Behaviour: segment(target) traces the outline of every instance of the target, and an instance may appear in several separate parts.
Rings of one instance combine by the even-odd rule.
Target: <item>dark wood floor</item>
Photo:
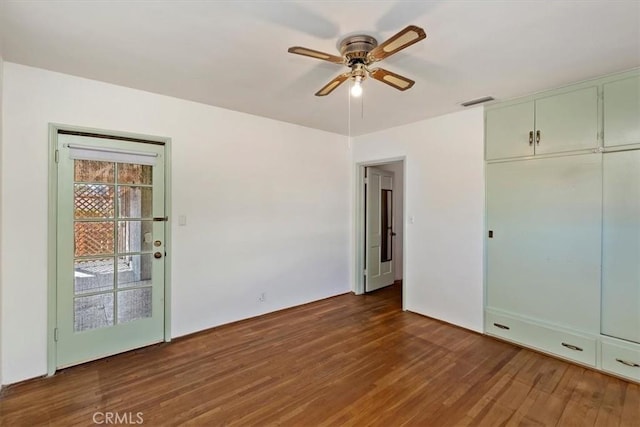
[[[365,296],[345,295],[221,327],[181,339],[64,370],[53,377],[34,380],[5,388],[0,399],[0,426],[92,425],[95,412],[99,423],[105,421],[103,413],[116,413],[130,421],[144,421],[144,425],[272,425],[313,426],[317,425],[442,426],[484,425],[640,426],[640,386],[461,329],[415,314],[401,311],[400,287],[396,285]]]

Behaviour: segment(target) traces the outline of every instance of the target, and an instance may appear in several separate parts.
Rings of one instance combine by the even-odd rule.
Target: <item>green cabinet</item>
[[[633,381],[640,381],[640,69],[485,107],[486,202],[485,333],[559,357],[596,368]]]
[[[598,86],[593,86],[537,98],[530,101],[488,108],[486,112],[486,160],[502,159],[594,149],[598,147]]]
[[[640,343],[640,150],[605,153],[603,167],[603,226],[602,307],[602,334]]]
[[[604,143],[605,147],[612,147],[621,145],[636,144],[640,143],[640,75],[631,77],[603,84],[604,102]]]

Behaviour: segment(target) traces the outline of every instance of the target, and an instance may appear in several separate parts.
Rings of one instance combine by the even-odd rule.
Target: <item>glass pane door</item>
[[[163,338],[164,248],[164,222],[154,221],[154,216],[164,218],[164,194],[162,158],[162,147],[154,145],[66,135],[59,135],[59,149],[58,248],[59,252],[58,275],[58,317],[59,321],[58,366],[66,366],[158,341]],[[82,143],[83,147],[98,148],[96,157],[101,159],[74,158],[73,143]],[[156,165],[134,163],[138,157],[127,156],[127,150],[156,154]],[[112,149],[112,155],[104,157]]]

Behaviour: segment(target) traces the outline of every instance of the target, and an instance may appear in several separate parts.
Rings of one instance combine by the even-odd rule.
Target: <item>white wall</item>
[[[172,336],[176,336],[349,291],[349,187],[349,154],[347,137],[227,110],[5,62],[4,87],[4,144],[2,148],[2,255],[2,379],[6,384],[45,374],[47,358],[47,168],[48,122],[172,137],[173,200],[169,216],[187,215],[186,227],[172,221]],[[257,301],[261,292],[266,292],[266,302]]]
[[[403,251],[403,197],[403,179],[404,167],[403,162],[399,161],[382,165],[376,166],[380,169],[395,173],[394,174],[392,199],[393,213],[393,230],[396,234],[393,241],[393,257],[394,279],[401,280],[403,276]]]
[[[415,221],[405,224],[405,266],[404,275],[406,309],[477,331],[483,331],[483,251],[484,209],[483,116],[483,109],[480,107],[358,137],[352,139],[352,173],[351,182],[355,182],[356,164],[405,156],[405,217]],[[352,238],[352,253],[355,253],[355,239]]]

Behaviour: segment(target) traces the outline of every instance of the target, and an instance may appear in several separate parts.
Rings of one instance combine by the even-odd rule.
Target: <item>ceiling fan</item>
[[[352,96],[360,96],[362,92],[361,83],[369,76],[402,91],[410,88],[416,83],[412,80],[382,68],[368,68],[374,63],[382,60],[415,43],[426,38],[426,33],[422,28],[410,25],[379,45],[374,37],[367,35],[356,35],[347,37],[340,42],[340,56],[333,55],[299,46],[289,48],[288,52],[327,61],[336,64],[343,64],[349,67],[352,71],[340,74],[315,93],[316,96],[326,96],[348,79],[352,79],[354,83],[351,89]]]

